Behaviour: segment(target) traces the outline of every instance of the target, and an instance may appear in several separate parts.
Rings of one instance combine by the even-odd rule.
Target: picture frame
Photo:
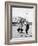
[[[36,43],[37,42],[37,4],[36,3],[11,2],[11,1],[7,1],[5,2],[5,44],[12,45],[12,44],[21,44],[21,43]],[[27,38],[24,35],[26,34],[22,34],[24,36],[24,38],[22,37],[23,39],[21,40],[20,38],[21,38],[21,37],[18,37],[19,36],[19,33],[18,36],[15,36],[15,33],[14,33],[16,31],[12,30],[12,21],[13,19],[12,19],[14,14],[14,17],[16,16],[16,18],[19,18],[20,16],[23,16],[23,14],[21,14],[25,12],[25,14],[27,14],[30,13],[30,15],[29,15],[31,17],[30,15],[32,14],[33,16],[32,16],[32,21],[34,22],[32,23],[32,30],[34,30],[32,31],[32,37],[27,36]],[[28,17],[28,15],[26,17],[28,21],[31,21],[31,18]],[[19,17],[17,17],[17,15],[19,15]],[[14,27],[14,29],[16,30],[15,28],[17,27]],[[14,39],[14,41],[10,39]],[[29,23],[26,21],[27,23],[26,24]],[[17,24],[18,26],[19,24]],[[26,10],[26,11],[23,10]],[[24,12],[21,11],[24,11]],[[17,33],[16,34],[17,35]],[[18,38],[16,39],[16,38]],[[24,40],[22,41],[22,40]],[[18,11],[19,11],[19,12]],[[18,13],[17,12],[18,12]],[[22,12],[22,13],[21,12]],[[13,13],[13,14],[12,13]],[[17,14],[16,14],[17,13]],[[25,17],[25,16],[24,16]],[[33,17],[34,17],[34,18]],[[16,21],[16,20],[15,20]],[[22,20],[21,20],[22,21]],[[24,21],[25,22],[25,21]],[[15,24],[14,24],[15,25]],[[25,29],[25,28],[24,29]],[[12,32],[13,32],[13,33]],[[26,32],[27,33],[27,32]],[[21,35],[21,34],[20,35]],[[28,37],[29,37],[29,38]],[[20,40],[19,39],[20,39]]]

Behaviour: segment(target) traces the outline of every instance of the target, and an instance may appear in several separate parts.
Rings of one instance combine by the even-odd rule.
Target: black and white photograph
[[[26,38],[31,37],[32,39],[32,20],[34,9],[33,11],[34,7],[28,7],[24,8],[14,7],[12,9],[12,37],[15,38]]]

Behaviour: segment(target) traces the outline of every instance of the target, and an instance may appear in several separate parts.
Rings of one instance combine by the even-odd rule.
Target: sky
[[[22,17],[26,19],[27,21],[32,22],[32,19],[34,14],[33,11],[34,13],[34,8],[30,9],[32,8],[23,8],[13,7],[12,10],[12,18],[15,17],[13,18],[20,16],[18,17]]]

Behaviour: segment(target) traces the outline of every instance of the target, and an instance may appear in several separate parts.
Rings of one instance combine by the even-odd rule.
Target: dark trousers
[[[23,29],[22,28],[18,28],[17,31],[21,33],[23,33]]]
[[[26,30],[26,34],[28,34],[29,26],[27,23],[26,28],[25,32]]]

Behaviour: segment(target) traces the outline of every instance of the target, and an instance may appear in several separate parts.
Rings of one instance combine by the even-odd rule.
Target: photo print
[[[29,8],[30,7],[26,8],[13,7],[12,10],[12,37],[15,38],[25,38],[32,37],[32,23],[33,11],[33,7]]]

